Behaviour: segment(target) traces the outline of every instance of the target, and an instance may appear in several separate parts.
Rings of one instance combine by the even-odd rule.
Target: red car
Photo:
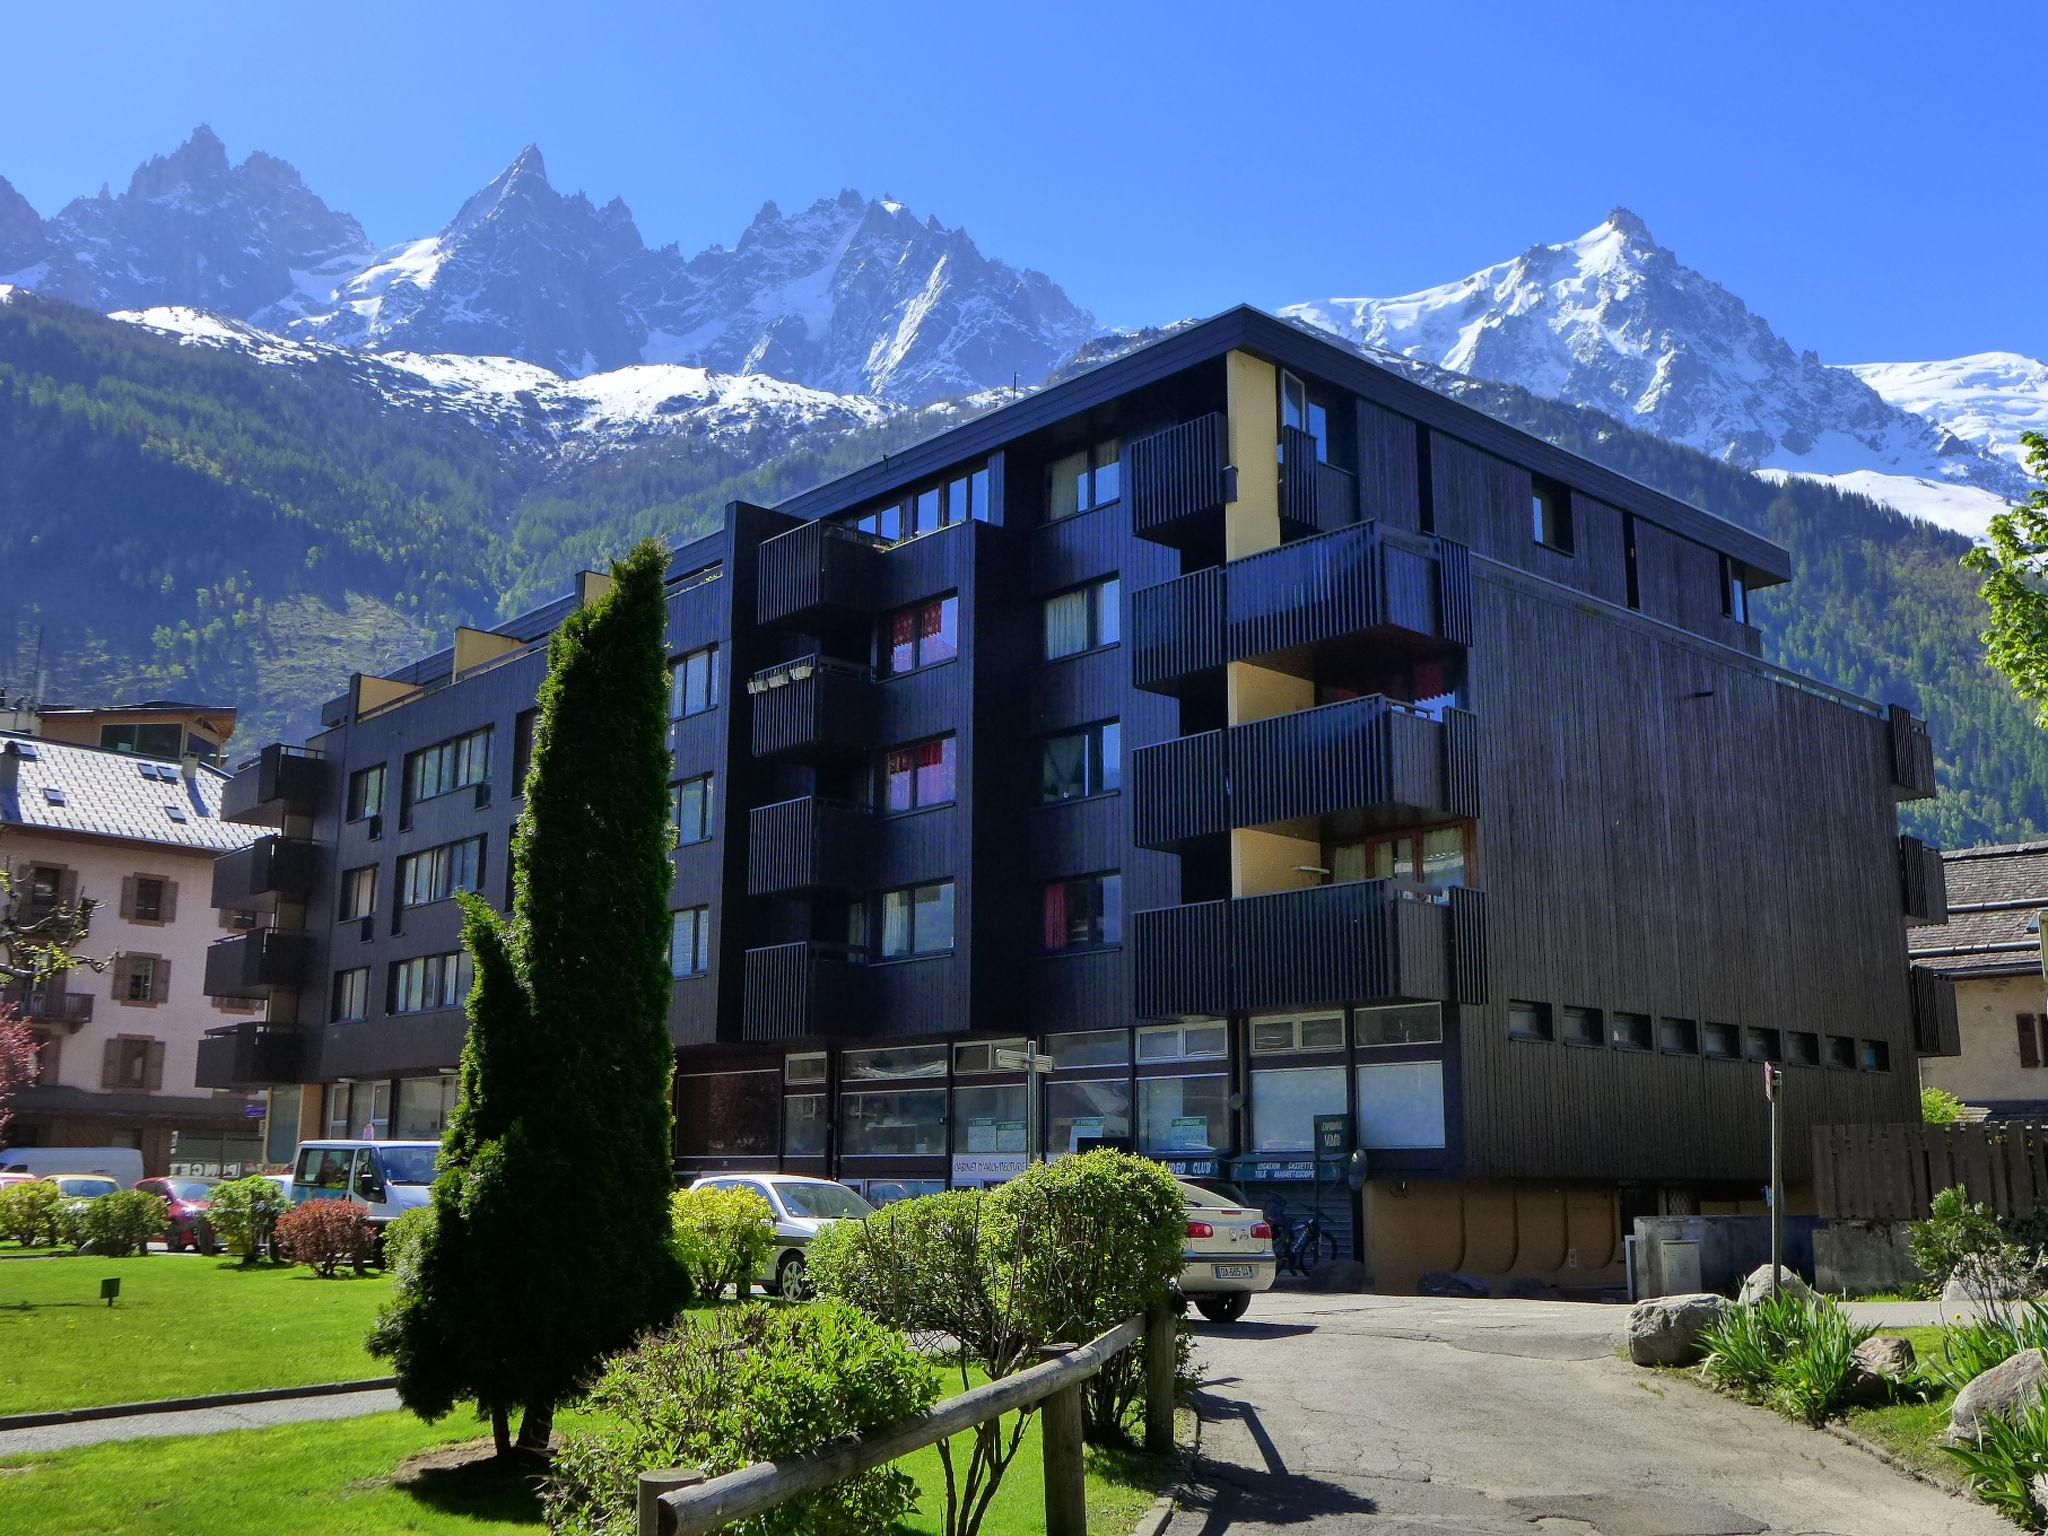
[[[133,1188],[158,1196],[167,1203],[169,1225],[164,1235],[169,1251],[177,1252],[189,1247],[195,1252],[209,1254],[219,1252],[219,1244],[207,1218],[212,1188],[221,1181],[208,1177],[160,1177],[141,1180]]]

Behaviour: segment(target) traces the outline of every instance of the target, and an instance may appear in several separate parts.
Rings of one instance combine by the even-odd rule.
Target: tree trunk
[[[509,1416],[504,1408],[495,1406],[491,1410],[492,1430],[495,1452],[501,1460],[510,1458],[513,1448],[509,1425]]]
[[[548,1448],[552,1432],[553,1402],[530,1402],[524,1408],[517,1446],[522,1450],[544,1455]]]

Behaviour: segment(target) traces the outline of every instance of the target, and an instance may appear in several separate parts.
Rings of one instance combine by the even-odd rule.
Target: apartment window
[[[184,745],[183,727],[176,723],[133,723],[129,724],[103,725],[100,730],[100,745],[102,749],[160,759],[175,759],[181,755]]]
[[[715,796],[713,776],[706,774],[685,780],[675,788],[675,818],[680,846],[704,841],[712,837],[715,814]]]
[[[358,1021],[366,1018],[370,972],[365,966],[336,972],[333,979],[332,1019],[339,1021]]]
[[[1048,883],[1043,889],[1043,941],[1045,949],[1055,951],[1120,943],[1121,939],[1121,897],[1120,874],[1113,872]]]
[[[674,912],[670,953],[671,975],[678,978],[707,974],[709,965],[711,916],[709,905],[703,905]]]
[[[1640,1013],[1616,1011],[1609,1015],[1609,1040],[1614,1049],[1648,1051],[1652,1049],[1653,1037],[1650,1016]]]
[[[1548,1041],[1554,1037],[1550,1006],[1546,1003],[1515,1000],[1509,1003],[1508,1031],[1511,1038]]]
[[[956,658],[958,654],[958,595],[949,595],[895,611],[883,619],[879,644],[880,670],[884,676],[901,675]]]
[[[1724,616],[1746,625],[1749,621],[1748,598],[1746,579],[1743,568],[1739,563],[1724,555],[1720,557],[1721,584]]]
[[[1708,1021],[1704,1024],[1701,1036],[1703,1054],[1709,1058],[1724,1059],[1738,1058],[1741,1054],[1738,1029],[1733,1025]]]
[[[1861,1070],[1867,1072],[1886,1072],[1890,1070],[1888,1042],[1874,1039],[1865,1039],[1860,1042],[1858,1053],[1858,1064]]]
[[[1120,638],[1120,582],[1113,576],[1044,600],[1044,654],[1047,660],[1059,659],[1116,643]]]
[[[167,997],[170,962],[158,956],[131,953],[120,956],[117,962],[114,995],[124,1003],[155,1004],[164,1002]]]
[[[1700,1037],[1697,1023],[1693,1020],[1674,1017],[1665,1017],[1659,1020],[1659,1048],[1665,1054],[1698,1055],[1700,1050]]]
[[[1141,1027],[1137,1033],[1137,1060],[1142,1064],[1175,1061],[1226,1059],[1228,1055],[1228,1030],[1223,1020],[1192,1019],[1173,1024]],[[1128,1048],[1121,1031],[1055,1037],[1055,1066],[1121,1063],[1128,1059]],[[1106,1048],[1113,1040],[1115,1049],[1101,1048],[1102,1060],[1083,1063],[1067,1059],[1073,1050],[1060,1044],[1069,1041],[1101,1041]]]
[[[1778,1062],[1784,1060],[1783,1043],[1780,1031],[1774,1028],[1750,1027],[1745,1032],[1747,1058],[1753,1061]]]
[[[1111,719],[1047,738],[1041,744],[1041,803],[1058,803],[1116,790],[1120,787],[1120,723]]]
[[[2021,1069],[2038,1069],[2041,1065],[2040,1037],[2037,1033],[2037,1015],[2022,1013],[2016,1015],[2018,1061]]]
[[[1283,371],[1281,375],[1281,425],[1305,432],[1315,440],[1317,460],[1327,461],[1329,454],[1329,426],[1326,406],[1312,399],[1305,381],[1290,372]]]
[[[27,881],[25,894],[31,920],[43,918],[53,913],[65,904],[65,871],[58,867],[37,865],[32,867]]]
[[[880,952],[885,959],[948,951],[954,946],[954,884],[951,880],[930,883],[885,893],[881,900]]]
[[[1301,1015],[1254,1016],[1250,1022],[1250,1054],[1257,1056],[1343,1049],[1346,1042],[1346,1019],[1341,1010]]]
[[[846,526],[892,542],[969,520],[990,521],[992,513],[990,473],[985,465],[953,475],[939,483],[869,509],[845,521]]]
[[[1787,1031],[1784,1037],[1786,1063],[1800,1066],[1816,1066],[1820,1064],[1820,1038],[1817,1033],[1802,1031]]]
[[[519,713],[515,719],[513,750],[513,794],[520,795],[525,794],[525,782],[531,767],[538,713],[537,709],[529,709]]]
[[[671,691],[670,714],[672,720],[697,715],[714,707],[718,704],[717,646],[710,646],[686,654],[676,661],[671,670]]]
[[[398,905],[402,908],[415,907],[448,898],[458,891],[472,891],[479,888],[483,859],[483,838],[474,837],[434,847],[401,857],[397,865]]]
[[[1330,870],[1330,883],[1391,878],[1419,886],[1428,891],[1441,892],[1466,883],[1472,862],[1472,828],[1459,824],[1420,830],[1385,834],[1327,845],[1324,852],[1325,867]]]
[[[1047,504],[1049,521],[1061,519],[1118,500],[1120,495],[1120,442],[1112,438],[1056,460],[1048,472]]]
[[[1600,1046],[1604,1043],[1601,1017],[1598,1010],[1588,1008],[1567,1006],[1561,1012],[1559,1023],[1559,1037],[1566,1044],[1584,1046]]]
[[[391,969],[389,1011],[395,1014],[458,1007],[466,1001],[470,983],[470,961],[465,951],[415,957],[395,963]]]
[[[1531,501],[1533,538],[1539,544],[1565,554],[1574,553],[1573,533],[1569,497],[1564,487],[1553,482],[1539,479],[1534,482]]]
[[[167,922],[170,916],[166,881],[158,877],[137,876],[132,878],[131,919],[143,922]]]
[[[484,782],[488,778],[491,730],[487,727],[409,754],[406,760],[406,786],[410,802],[417,803]]]
[[[378,868],[374,864],[348,870],[342,875],[338,904],[338,917],[345,921],[365,916],[375,911]]]
[[[1855,1041],[1850,1037],[1829,1034],[1826,1038],[1827,1065],[1833,1068],[1844,1069],[1854,1069],[1857,1063]]]
[[[953,802],[955,795],[955,737],[949,735],[890,749],[882,755],[879,771],[878,800],[887,812],[901,812]]]
[[[1357,1043],[1361,1047],[1385,1047],[1442,1043],[1443,1036],[1441,1008],[1436,1002],[1357,1009],[1354,1015]]]
[[[1126,1066],[1131,1058],[1130,1036],[1123,1029],[1065,1032],[1050,1036],[1045,1040],[1056,1069]],[[1220,1023],[1215,1026],[1220,1039],[1222,1028]],[[1177,1031],[1182,1026],[1170,1026]]]
[[[385,801],[386,768],[382,763],[357,770],[350,775],[347,798],[347,819],[352,822],[383,814]]]
[[[153,1092],[162,1086],[163,1043],[144,1037],[121,1036],[107,1042],[104,1050],[101,1085],[103,1089]]]

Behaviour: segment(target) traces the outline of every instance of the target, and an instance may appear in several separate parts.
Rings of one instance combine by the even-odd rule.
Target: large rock
[[[1635,1364],[1647,1366],[1673,1366],[1695,1363],[1707,1353],[1699,1337],[1707,1329],[1720,1323],[1734,1306],[1728,1298],[1712,1293],[1694,1293],[1653,1298],[1636,1303],[1630,1310],[1626,1331],[1629,1356]]]
[[[1490,1283],[1485,1277],[1457,1272],[1429,1272],[1420,1276],[1417,1285],[1418,1293],[1425,1296],[1471,1298],[1487,1298],[1490,1294]]]
[[[2017,1280],[1995,1280],[1987,1282],[1984,1278],[1967,1278],[1959,1272],[1950,1276],[1942,1287],[1940,1299],[1945,1306],[1966,1306],[1983,1302],[2017,1300],[2025,1294],[2025,1285]]]
[[[1916,1355],[1911,1342],[1897,1335],[1875,1335],[1856,1346],[1844,1387],[1847,1400],[1862,1405],[1875,1405],[1890,1401],[1896,1389],[1908,1382],[1915,1369]]]
[[[1771,1266],[1767,1263],[1757,1267],[1744,1281],[1740,1289],[1738,1300],[1744,1305],[1755,1305],[1771,1293]],[[1781,1293],[1807,1298],[1813,1294],[1811,1288],[1789,1265],[1781,1264],[1779,1270],[1779,1289]]]
[[[1952,1407],[1949,1437],[1956,1441],[1976,1435],[1982,1421],[1991,1417],[2011,1417],[2040,1403],[2043,1389],[2048,1386],[2048,1362],[2039,1348],[2022,1351],[1970,1380],[1958,1394]]]

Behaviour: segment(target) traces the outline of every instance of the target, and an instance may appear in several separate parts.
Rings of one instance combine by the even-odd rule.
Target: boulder
[[[1512,1299],[1545,1300],[1558,1300],[1560,1294],[1556,1287],[1540,1279],[1525,1276],[1512,1279],[1499,1291],[1502,1297]]]
[[[1707,1353],[1699,1335],[1724,1320],[1733,1305],[1728,1298],[1712,1293],[1691,1293],[1654,1298],[1638,1302],[1630,1310],[1625,1331],[1630,1359],[1636,1364],[1647,1366],[1672,1366],[1696,1363]]]
[[[1960,1307],[1987,1302],[2017,1300],[2025,1294],[2025,1286],[2016,1282],[1987,1282],[1982,1278],[1971,1279],[1959,1273],[1950,1276],[1943,1286],[1940,1298],[1945,1307],[1952,1306]]]
[[[1737,1300],[1746,1305],[1756,1304],[1771,1293],[1771,1266],[1767,1263],[1757,1267],[1743,1282]],[[1779,1272],[1779,1289],[1781,1293],[1806,1298],[1813,1296],[1812,1290],[1790,1265],[1781,1264]]]
[[[1420,1276],[1417,1286],[1418,1294],[1426,1296],[1468,1298],[1487,1298],[1490,1294],[1490,1283],[1484,1277],[1458,1272],[1429,1272]]]
[[[1875,1405],[1889,1401],[1896,1389],[1910,1378],[1916,1366],[1916,1354],[1910,1342],[1901,1336],[1879,1334],[1867,1339],[1855,1348],[1843,1391],[1849,1401],[1861,1405]]]
[[[1974,1378],[1959,1391],[1952,1407],[1949,1438],[1956,1441],[1974,1436],[1983,1420],[1992,1417],[2008,1417],[2037,1405],[2048,1382],[2048,1362],[2039,1348],[2022,1351]]]

